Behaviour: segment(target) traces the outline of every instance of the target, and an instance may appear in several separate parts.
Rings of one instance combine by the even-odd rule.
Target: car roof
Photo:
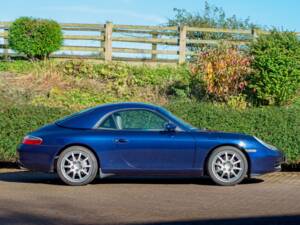
[[[127,109],[142,108],[156,110],[160,108],[161,107],[152,104],[137,102],[123,102],[119,103],[113,103],[105,104],[94,107],[94,109],[99,110],[104,110],[102,109],[108,110],[112,109],[110,110]]]
[[[134,109],[138,108],[152,110],[157,110],[161,109],[160,107],[155,105],[143,103],[135,102],[124,102],[120,103],[113,103],[100,105],[92,108],[87,109],[64,118],[58,121],[56,121],[56,125],[57,124],[64,127],[72,128],[89,129],[93,127],[99,120],[101,118],[108,113],[118,110],[127,109]]]

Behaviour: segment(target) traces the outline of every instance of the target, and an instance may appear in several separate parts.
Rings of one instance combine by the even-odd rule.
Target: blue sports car
[[[88,109],[62,119],[28,134],[18,148],[19,162],[21,166],[33,170],[48,172],[56,172],[62,181],[70,185],[84,185],[93,181],[98,174],[102,178],[113,175],[164,176],[208,176],[216,183],[220,185],[234,185],[239,183],[247,176],[253,176],[280,170],[284,157],[281,151],[256,137],[239,133],[229,133],[196,128],[181,120],[165,109],[158,106],[140,103],[118,103],[116,104],[107,104]]]

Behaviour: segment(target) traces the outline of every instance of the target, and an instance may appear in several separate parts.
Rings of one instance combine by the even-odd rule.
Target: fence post
[[[187,27],[185,26],[180,26],[179,29],[179,56],[178,63],[181,64],[185,63],[186,53],[186,41]]]
[[[111,61],[112,59],[112,32],[113,24],[111,22],[107,22],[105,25],[105,38],[104,55],[105,61]]]
[[[5,28],[4,31],[4,36],[3,41],[4,39],[3,45],[4,43],[3,55],[5,60],[7,60],[9,56],[8,47],[8,28]]]
[[[156,51],[157,49],[157,43],[152,43],[152,50]],[[152,53],[151,58],[153,60],[157,60],[157,54],[156,53]],[[158,33],[154,32],[156,33],[152,33],[152,38],[156,38],[154,39],[158,38]]]
[[[257,30],[254,28],[252,28],[251,33],[252,35],[252,39],[255,40],[258,36]]]
[[[99,55],[99,56],[101,59],[104,55],[104,40],[101,40],[102,37],[106,37],[104,35],[106,34],[103,32],[104,31],[100,29],[99,34],[100,37],[99,46],[100,49],[98,50],[100,50]],[[103,52],[101,52],[101,49],[103,49]]]

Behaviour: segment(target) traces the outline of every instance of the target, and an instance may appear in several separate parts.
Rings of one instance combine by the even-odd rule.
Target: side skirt
[[[103,172],[100,168],[99,170],[99,174],[100,178],[103,178],[116,175],[117,176],[162,176],[181,177],[197,177],[202,176],[204,175],[202,170],[195,169],[193,170],[189,170],[171,171],[166,171],[156,170],[158,171],[152,170],[142,170],[144,171],[138,170],[140,171],[134,170],[121,170],[107,171],[107,173]]]

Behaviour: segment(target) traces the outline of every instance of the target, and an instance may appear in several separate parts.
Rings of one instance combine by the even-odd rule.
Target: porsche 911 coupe
[[[26,135],[18,148],[19,162],[21,166],[31,170],[47,172],[56,172],[62,181],[70,185],[84,185],[93,181],[97,175],[101,178],[114,175],[123,176],[197,176],[208,176],[217,184],[226,186],[238,184],[246,177],[250,177],[280,170],[281,164],[284,160],[284,156],[280,150],[256,137],[239,133],[230,133],[196,128],[178,118],[162,107],[141,103],[116,103],[102,105],[82,111],[45,126]]]

